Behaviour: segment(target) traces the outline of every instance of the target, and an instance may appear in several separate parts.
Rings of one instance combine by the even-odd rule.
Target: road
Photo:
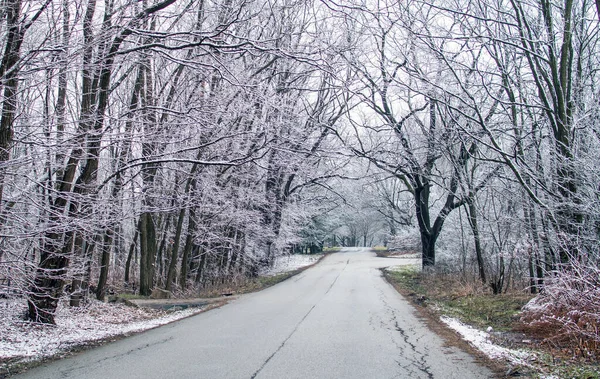
[[[383,279],[378,268],[412,262],[404,259],[378,258],[366,251],[355,249],[329,255],[317,265],[286,281],[260,292],[244,296],[220,308],[94,349],[31,370],[15,378],[99,378],[162,378],[255,378],[259,379],[274,378],[429,378],[492,378],[494,373],[475,362],[473,357],[453,347],[447,347],[442,339],[432,332],[420,321],[411,305]]]

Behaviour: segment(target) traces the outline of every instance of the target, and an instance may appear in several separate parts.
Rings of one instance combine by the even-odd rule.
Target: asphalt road
[[[414,310],[381,276],[379,267],[413,262],[402,259],[377,258],[371,253],[357,249],[330,255],[314,267],[282,283],[260,292],[244,296],[220,308],[85,352],[73,357],[43,365],[15,378],[142,378],[146,379],[191,378],[362,378],[493,378],[492,372],[475,362],[471,356],[453,347],[446,347],[443,340],[431,331],[417,318]]]

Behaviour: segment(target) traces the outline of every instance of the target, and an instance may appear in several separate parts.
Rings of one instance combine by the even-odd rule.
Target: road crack
[[[299,327],[302,323],[308,316],[316,306],[318,304],[314,304],[295,327],[293,331],[290,334],[280,345],[263,363],[259,369],[251,376],[251,379],[254,379],[260,372],[277,353],[283,348],[286,343],[295,333]]]
[[[149,343],[144,344],[140,346],[122,353],[105,357],[92,363],[95,365],[101,365],[104,361],[116,360],[134,353],[148,348],[168,342],[175,338],[171,336],[161,340]],[[72,366],[62,370],[60,372],[63,378],[68,378],[75,371],[80,370],[89,369],[89,364],[85,365]]]
[[[346,264],[342,270],[338,274],[321,299],[311,307],[308,311],[303,317],[296,325],[292,331],[288,336],[270,356],[265,360],[261,366],[250,378],[253,379],[260,373],[273,357],[284,347],[287,342],[296,332],[300,326],[313,310],[320,302],[330,291],[349,263],[349,259]]]
[[[428,379],[433,379],[434,376],[428,363],[428,353],[419,350],[418,344],[422,336],[411,334],[401,327],[395,310],[388,303],[383,291],[380,291],[380,298],[387,312],[390,316],[389,322],[393,325],[393,329],[397,331],[403,343],[399,343],[392,335],[392,340],[396,345],[398,349],[404,352],[403,358],[407,360],[408,364],[401,364],[397,361],[398,365],[411,373],[411,377],[417,377],[418,375],[411,366],[420,372],[426,375]],[[407,354],[407,352],[411,352],[411,354]]]

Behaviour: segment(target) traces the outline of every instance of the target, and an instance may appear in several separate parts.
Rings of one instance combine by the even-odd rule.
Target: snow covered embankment
[[[441,315],[440,320],[449,327],[461,335],[461,337],[479,350],[491,359],[496,360],[506,360],[510,365],[515,366],[532,367],[529,361],[535,358],[534,354],[524,351],[511,349],[496,345],[491,341],[489,333],[476,329],[459,321],[457,319]]]
[[[201,312],[204,308],[191,308],[170,313],[142,308],[136,308],[120,304],[110,304],[94,301],[86,307],[74,308],[63,306],[59,307],[56,319],[58,325],[47,325],[29,322],[24,320],[26,306],[23,300],[6,300],[0,302],[0,373],[6,369],[7,362],[37,360],[53,356],[62,353],[79,346],[89,345],[101,340],[146,330],[178,320],[192,315]]]

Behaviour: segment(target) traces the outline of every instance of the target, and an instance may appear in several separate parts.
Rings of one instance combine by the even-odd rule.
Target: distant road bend
[[[414,310],[382,277],[378,268],[412,262],[407,260],[378,258],[364,249],[347,249],[340,253],[331,254],[316,266],[278,285],[257,293],[246,295],[220,308],[85,352],[70,358],[50,363],[24,373],[16,378],[87,378],[91,379],[124,378],[164,379],[201,378],[264,379],[311,378],[441,378],[494,378],[491,371],[475,362],[474,358],[457,348],[444,346],[444,341],[428,329],[417,317]]]

